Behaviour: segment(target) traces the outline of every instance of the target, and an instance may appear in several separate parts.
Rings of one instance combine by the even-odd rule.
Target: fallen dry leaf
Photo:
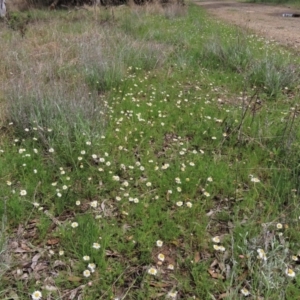
[[[105,213],[106,206],[105,205],[106,200],[104,200],[101,204],[100,206],[102,211]]]
[[[171,243],[172,244],[177,247],[179,247],[180,243],[178,240],[175,240],[171,241]]]
[[[10,246],[13,250],[14,249],[18,248],[19,244],[17,241],[11,241]]]
[[[69,297],[67,298],[70,300],[72,300],[76,297],[77,293],[77,289],[76,289],[71,292]]]
[[[22,249],[28,252],[32,252],[32,249],[28,247],[25,243],[21,243],[21,247],[20,245],[21,249]]]
[[[17,248],[12,252],[17,253],[24,253],[31,252],[33,251],[24,250],[24,249],[17,247],[19,248]]]
[[[210,267],[211,269],[218,265],[218,263],[219,265],[218,260],[215,259],[211,264]]]
[[[214,270],[208,269],[208,273],[210,274],[212,278],[217,279],[222,279],[222,280],[226,278],[224,276],[220,274],[215,272]]]
[[[25,273],[19,278],[22,280],[27,280],[29,277],[30,276],[26,273]]]
[[[59,260],[56,260],[53,265],[53,268],[62,267],[60,266],[65,266],[67,265],[63,262]]]
[[[223,262],[219,262],[219,268],[223,273],[225,270],[225,264]]]
[[[74,282],[79,282],[83,279],[81,277],[75,276],[70,276],[66,279],[69,281]]]
[[[53,239],[48,239],[47,241],[47,245],[55,245],[59,243],[60,239],[58,238],[51,238]]]
[[[240,282],[242,282],[247,278],[248,274],[248,270],[247,270],[244,272],[239,276],[238,276],[237,280]]]
[[[120,257],[120,254],[117,252],[109,250],[106,250],[105,252],[106,256],[113,257]],[[134,237],[132,236],[133,237],[128,237],[129,241],[130,240]]]
[[[4,299],[4,300],[8,299],[6,300],[19,300],[19,296],[17,295],[15,291],[11,291],[5,290],[0,292],[2,293],[0,294],[5,295],[5,294],[7,295]]]
[[[216,211],[210,210],[207,214],[206,212],[206,216],[212,216],[215,212]]]
[[[38,253],[37,254],[33,256],[32,261],[31,268],[34,270],[40,257],[42,256],[40,255],[42,254]]]
[[[199,252],[195,252],[194,257],[194,262],[197,263],[200,261],[200,253]]]
[[[50,292],[56,291],[59,289],[57,287],[50,285],[46,285],[42,287],[44,288],[42,289],[44,289]]]
[[[68,300],[72,300],[76,297],[77,293],[85,287],[85,285],[82,285],[73,290],[67,293],[71,293],[70,294],[68,298]],[[77,300],[82,299],[81,296],[82,298],[81,293],[79,296],[78,294]]]
[[[226,278],[229,278],[231,273],[231,268],[229,264],[227,264],[225,265],[226,269]]]
[[[41,262],[37,264],[34,270],[34,272],[39,272],[41,271],[49,268],[49,265],[45,262]]]
[[[219,295],[218,298],[219,299],[223,299],[229,296],[227,293],[223,293]]]

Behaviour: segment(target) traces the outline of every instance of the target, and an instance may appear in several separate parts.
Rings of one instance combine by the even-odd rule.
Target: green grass
[[[243,299],[247,289],[251,299],[295,299],[299,298],[299,183],[299,112],[298,73],[299,59],[291,53],[251,34],[210,19],[198,6],[164,8],[155,6],[114,8],[114,11],[85,10],[66,12],[33,11],[22,40],[19,31],[7,27],[1,33],[0,77],[3,83],[1,126],[0,185],[1,190],[0,213],[2,221],[0,240],[0,299],[29,299],[34,291],[41,291],[44,299],[68,299],[78,297],[86,299]],[[295,277],[286,276],[288,268],[295,272]]]

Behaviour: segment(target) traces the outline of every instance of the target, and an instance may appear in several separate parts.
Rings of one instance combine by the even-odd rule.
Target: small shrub
[[[87,70],[86,75],[86,81],[90,88],[94,90],[96,90],[100,93],[103,93],[118,85],[121,81],[122,75],[120,71],[117,67],[112,65],[110,66],[102,65],[99,69],[99,64],[98,67],[92,67]]]
[[[292,88],[299,80],[298,77],[298,73],[293,65],[287,61],[282,60],[282,58],[274,55],[275,56],[267,56],[262,59],[255,62],[252,66],[249,77],[250,81],[253,85],[259,86],[264,88],[266,93],[271,96],[276,96],[286,87]]]
[[[251,62],[253,57],[252,58],[251,50],[248,48],[245,40],[239,37],[232,42],[228,44],[223,42],[220,37],[215,37],[207,42],[204,47],[203,52],[203,60],[205,63],[223,67],[241,73],[245,71]]]

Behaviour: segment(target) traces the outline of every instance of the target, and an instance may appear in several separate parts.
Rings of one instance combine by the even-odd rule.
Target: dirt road
[[[208,1],[202,0],[195,0],[195,3],[201,6],[211,14],[222,20],[250,29],[270,40],[274,40],[286,46],[288,46],[300,51],[300,17],[283,17],[283,14],[288,13],[300,14],[300,11],[287,6],[270,5],[238,2],[231,0],[212,0]]]

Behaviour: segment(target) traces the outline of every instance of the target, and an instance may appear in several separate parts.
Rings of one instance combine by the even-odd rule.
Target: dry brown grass
[[[187,13],[187,7],[182,3],[177,2],[179,1],[170,1],[169,3],[164,6],[164,15],[168,18],[173,19],[171,18],[181,17],[185,16]]]
[[[153,0],[152,2],[148,2],[143,5],[136,5],[133,0],[129,0],[128,4],[133,12],[138,15],[144,14],[149,15],[163,15],[168,18],[173,18],[182,16],[186,15],[186,8],[183,4],[176,0],[169,0],[165,2],[167,3],[163,3],[159,0]]]
[[[142,12],[146,14],[155,14],[153,15],[159,14],[163,14],[164,12],[164,10],[162,6],[159,2],[159,1],[154,0],[152,3],[147,3],[144,5],[135,5],[131,8],[136,12]]]
[[[30,126],[32,119],[46,123],[51,122],[58,116],[53,111],[58,109],[60,114],[67,114],[70,120],[80,114],[85,119],[94,118],[95,103],[99,111],[103,103],[103,93],[113,85],[117,85],[125,74],[128,66],[135,62],[137,66],[149,70],[162,64],[170,50],[157,43],[149,41],[134,41],[131,36],[126,35],[116,28],[110,12],[105,11],[100,8],[96,13],[83,9],[64,14],[60,13],[50,13],[48,18],[43,15],[41,22],[36,18],[33,23],[28,23],[25,38],[20,38],[20,33],[7,28],[1,34],[6,38],[6,42],[0,44],[0,69],[1,89],[5,96],[4,103],[9,104],[8,111],[8,119],[13,119],[18,122],[20,127]],[[126,12],[126,7],[118,7],[114,11],[119,14]],[[89,94],[96,88],[99,94],[95,93]]]
[[[30,4],[27,0],[11,0],[6,2],[7,6],[7,11],[10,12],[14,12],[25,11],[29,9],[31,5]]]
[[[5,135],[4,125],[6,122],[6,114],[7,116],[6,109],[6,104],[4,96],[0,94],[0,146],[2,141],[2,140],[4,133]]]

